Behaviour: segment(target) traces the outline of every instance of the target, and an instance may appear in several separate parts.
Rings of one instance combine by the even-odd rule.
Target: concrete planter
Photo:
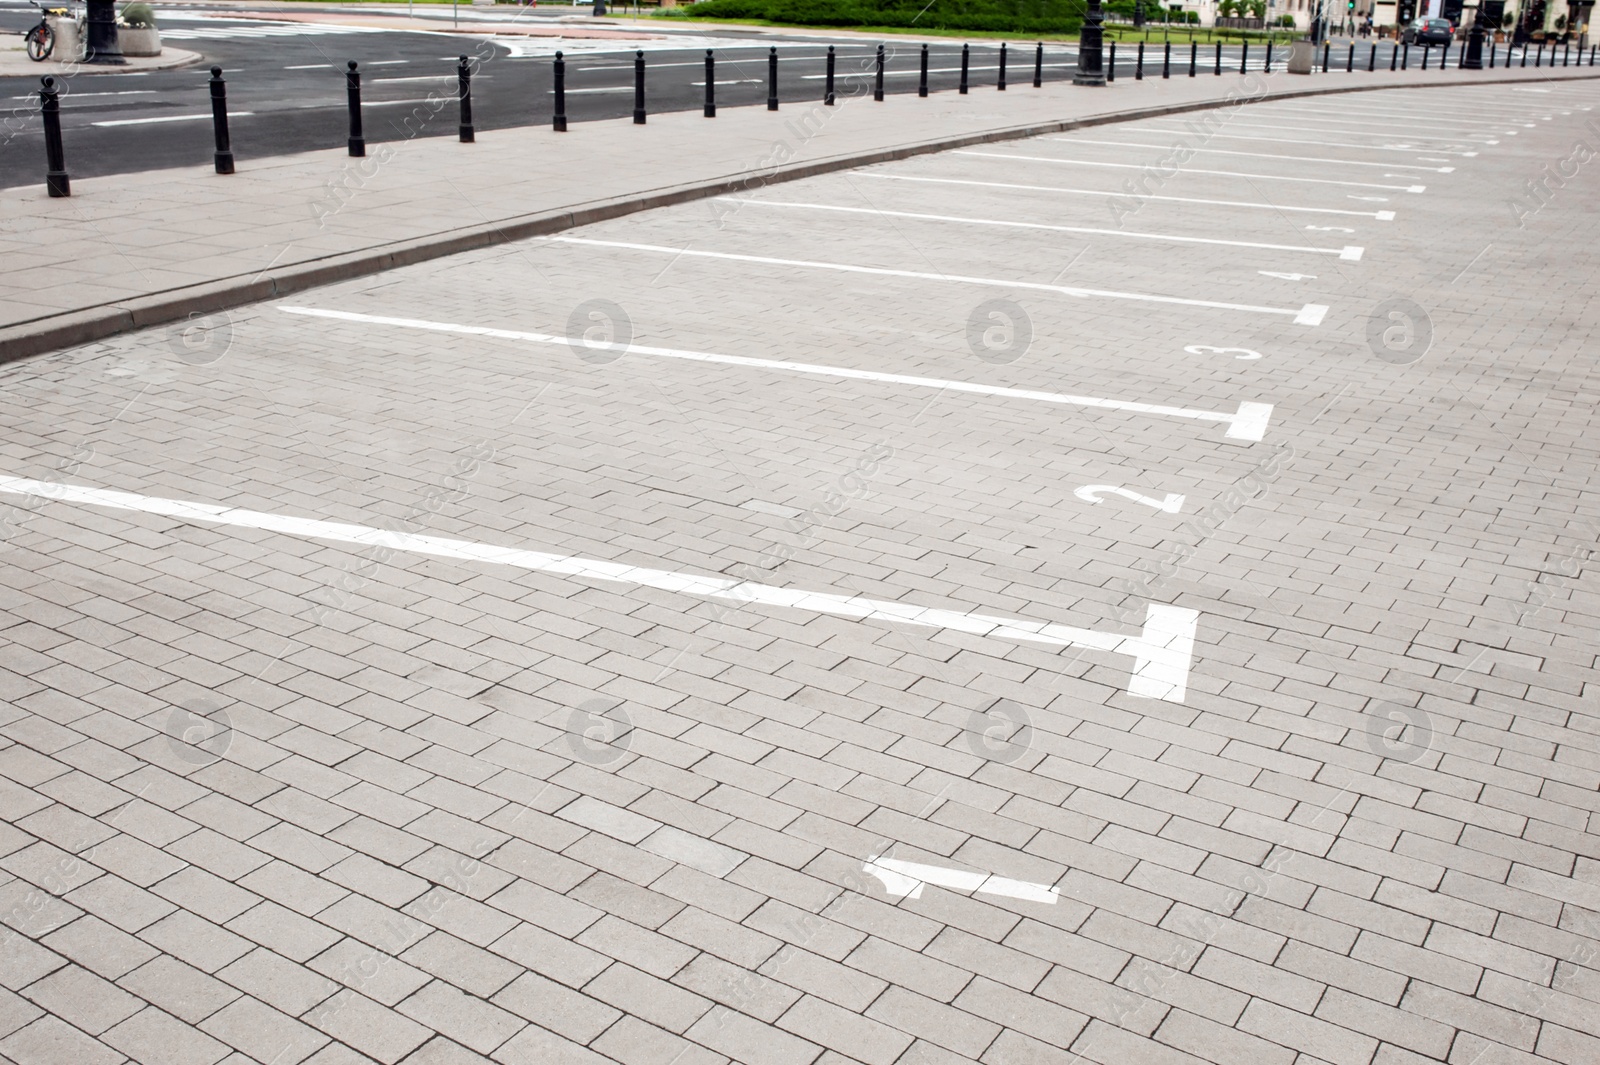
[[[117,33],[118,46],[125,57],[152,57],[161,55],[161,45],[158,28],[154,27],[136,27],[119,26]]]
[[[50,59],[57,62],[75,62],[81,59],[83,44],[79,36],[77,22],[69,18],[50,17],[48,21],[54,35],[54,43]]]
[[[1291,42],[1291,51],[1287,68],[1288,72],[1292,74],[1311,74],[1315,63],[1316,45],[1308,38],[1297,38]]]

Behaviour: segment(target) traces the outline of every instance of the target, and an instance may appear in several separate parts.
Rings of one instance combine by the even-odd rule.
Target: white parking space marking
[[[1425,191],[1426,186],[1418,185],[1403,186],[1346,181],[1334,179],[1221,171],[1201,169],[1182,166],[1177,168],[1180,173],[1232,177],[1249,179],[1328,184],[1351,187],[1380,189],[1420,193]],[[1053,164],[1108,168],[1148,170],[1148,164],[1107,162],[1032,156],[965,150],[955,150],[950,154],[957,155]]]
[[[210,119],[214,117],[209,113],[198,114],[178,115],[116,120],[106,120],[89,123],[96,127],[111,127],[144,124],[149,124]],[[255,113],[246,111],[233,111],[229,113],[229,118],[249,116]]]
[[[781,201],[727,198],[729,202],[742,205],[772,208],[829,211],[952,223],[1056,231],[1170,242],[1202,244],[1316,254],[1331,254],[1345,260],[1360,261],[1364,249],[1358,246],[1346,246],[1342,248],[1299,246],[1108,229],[989,219],[842,206]]]
[[[1274,407],[1270,404],[1242,400],[1236,412],[1230,414],[1130,401],[1114,400],[823,365],[630,344],[620,344],[523,331],[365,314],[299,306],[279,306],[280,312],[354,322],[564,346],[582,345],[591,350],[644,355],[778,371],[906,385],[1005,398],[1011,398],[1228,424],[1227,439],[1255,442],[1262,441]]]
[[[1075,647],[1133,656],[1134,662],[1126,689],[1130,696],[1184,703],[1199,613],[1192,610],[1149,602],[1143,631],[1135,636],[1019,619],[923,607],[907,603],[795,589],[433,536],[59,483],[0,476],[0,493],[44,498],[51,501],[162,515],[193,524],[222,525],[517,568],[575,578],[651,588],[686,595],[945,630],[1056,647]]]
[[[1092,504],[1102,503],[1104,495],[1116,495],[1166,513],[1176,514],[1180,512],[1186,498],[1184,494],[1167,492],[1162,499],[1144,495],[1120,485],[1096,484],[1081,486],[1074,491],[1074,496]]]
[[[62,92],[60,97],[64,100],[79,100],[84,98],[135,95],[155,94],[158,90],[122,90],[118,91],[88,92]],[[37,92],[23,95],[10,97],[11,99],[37,101],[38,97]]]
[[[1378,162],[1271,154],[1166,144],[1154,144],[1146,142],[1119,142],[1067,137],[1055,137],[1047,139],[1065,143],[1121,147],[1132,147],[1165,150],[1181,147],[1190,152],[1287,161],[1298,163],[1315,163],[1375,167],[1388,169],[1415,170],[1438,173],[1453,173],[1455,168],[1450,166],[1442,167],[1386,162]],[[1127,132],[1139,132],[1131,129]]]
[[[1414,154],[1432,151],[1438,154],[1474,157],[1480,153],[1473,151],[1444,152],[1434,149],[1395,145],[1367,145],[1328,141],[1310,141],[1251,135],[1229,134],[1217,132],[1206,134],[1211,137],[1229,140],[1265,141],[1277,144],[1301,144],[1316,147],[1335,147],[1374,151],[1402,151]],[[1134,132],[1146,131],[1171,134],[1188,132],[1168,127],[1147,126],[1130,128]]]
[[[1477,131],[1463,131],[1439,135],[1418,133],[1412,130],[1406,130],[1403,135],[1406,142],[1423,141],[1456,143],[1464,140],[1493,145],[1499,141],[1482,139],[1490,135],[1482,132],[1480,126]],[[1374,132],[1369,128],[1337,126],[1318,121],[1317,128],[1342,135],[1358,135],[1394,139],[1396,133],[1386,130]],[[1249,130],[1281,130],[1285,123],[1296,121],[1288,118],[1280,121],[1248,121],[1236,118],[1228,121],[1227,128],[1231,130],[1237,128]]]
[[[1279,212],[1287,211],[1331,214],[1372,218],[1382,221],[1391,221],[1394,217],[1394,211],[1362,212],[1345,209],[1293,206],[1242,201],[1233,201],[1158,195],[1117,191],[1089,190],[1007,183],[864,172],[856,176],[878,179],[988,187],[1118,198],[1136,198],[1141,201],[1161,201],[1257,209]]]
[[[886,894],[897,897],[917,899],[921,897],[923,887],[930,884],[962,891],[1002,896],[1054,905],[1060,894],[1054,886],[1005,878],[990,874],[970,872],[888,858],[872,857],[863,866],[863,871],[877,878],[883,885]]]
[[[657,245],[567,237],[544,238],[547,242],[638,251],[647,253],[806,268],[949,283],[1053,292],[1074,297],[1144,302],[1261,314],[1292,316],[1296,324],[1312,326],[1320,325],[1327,306],[1307,304],[1299,308],[1282,308],[1211,301],[1144,293],[1136,293],[1039,283],[813,261],[696,250]]]

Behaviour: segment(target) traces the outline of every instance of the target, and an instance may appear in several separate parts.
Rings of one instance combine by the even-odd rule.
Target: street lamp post
[[[1074,85],[1095,86],[1106,86],[1103,52],[1103,13],[1100,0],[1090,0],[1081,27],[1078,66],[1073,79]]]
[[[86,63],[106,65],[126,65],[126,60],[121,54],[118,40],[114,0],[87,0],[86,22]]]

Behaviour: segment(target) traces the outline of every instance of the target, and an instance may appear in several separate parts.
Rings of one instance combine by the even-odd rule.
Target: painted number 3
[[[1261,359],[1261,354],[1249,349],[1195,344],[1186,346],[1184,352],[1191,354],[1198,355],[1210,353],[1223,354],[1234,353],[1235,360],[1244,361]]]

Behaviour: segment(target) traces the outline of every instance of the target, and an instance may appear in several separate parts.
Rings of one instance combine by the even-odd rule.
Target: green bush
[[[1002,31],[1036,34],[1074,33],[1078,30],[1084,5],[1082,0],[936,0],[930,5],[924,0],[701,0],[685,9],[690,18],[757,19],[800,25],[913,27],[934,30]],[[1126,5],[1131,16],[1132,3]]]
[[[149,4],[142,2],[134,2],[124,5],[119,18],[123,24],[132,28],[146,28],[155,26],[155,15]]]

